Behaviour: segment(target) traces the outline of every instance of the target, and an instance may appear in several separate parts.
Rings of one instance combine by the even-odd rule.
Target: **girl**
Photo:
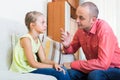
[[[27,13],[25,19],[25,23],[28,29],[28,33],[24,35],[21,37],[20,38],[14,49],[13,56],[13,60],[10,70],[13,71],[23,73],[32,73],[43,74],[55,76],[58,80],[70,80],[70,78],[67,72],[64,68],[57,64],[52,61],[48,60],[45,56],[45,54],[42,46],[38,36],[40,36],[38,35],[45,32],[47,27],[45,18],[42,13],[36,11],[32,11]],[[36,56],[37,54],[38,56]],[[39,56],[39,60],[38,59]]]

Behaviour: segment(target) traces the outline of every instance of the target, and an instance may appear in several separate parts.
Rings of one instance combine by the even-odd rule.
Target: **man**
[[[97,18],[98,16],[99,11],[97,7],[94,3],[90,2],[85,2],[78,7],[76,11],[77,18],[76,21],[79,27],[73,38],[72,42],[70,42],[70,35],[67,31],[67,33],[62,30],[61,31],[61,38],[65,53],[75,53],[81,46],[82,48],[87,60],[78,60],[71,63],[70,64],[71,69],[68,70],[71,77],[71,80],[120,80],[120,48],[118,47],[118,43],[116,38],[111,28],[108,23],[103,20]]]

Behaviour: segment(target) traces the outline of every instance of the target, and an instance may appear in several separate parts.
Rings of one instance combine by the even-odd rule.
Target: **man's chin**
[[[78,26],[79,29],[85,29],[81,26]]]

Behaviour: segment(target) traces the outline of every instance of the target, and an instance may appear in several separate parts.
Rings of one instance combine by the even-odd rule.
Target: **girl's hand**
[[[53,67],[54,68],[58,71],[62,71],[65,75],[65,70],[59,65],[58,64],[54,64]]]

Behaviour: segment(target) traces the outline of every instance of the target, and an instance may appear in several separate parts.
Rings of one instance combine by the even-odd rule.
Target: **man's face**
[[[92,22],[92,18],[90,17],[89,10],[87,7],[83,7],[79,6],[76,11],[77,18],[76,21],[78,25],[79,28],[82,29],[89,31],[91,28]]]

